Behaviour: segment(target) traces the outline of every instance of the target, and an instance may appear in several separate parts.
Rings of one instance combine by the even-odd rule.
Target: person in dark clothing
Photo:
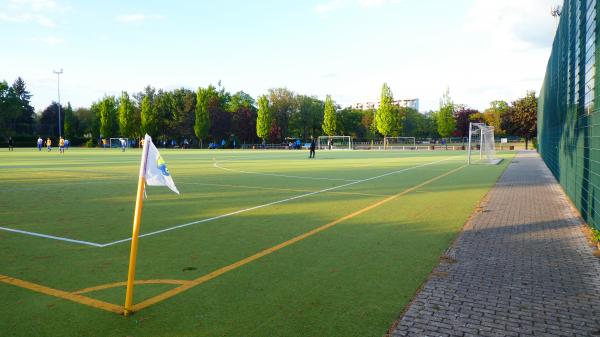
[[[314,138],[311,139],[310,147],[309,150],[310,148],[309,158],[315,158],[315,152],[316,144]]]
[[[9,137],[8,141],[8,145],[9,151],[14,151],[14,142],[12,138],[13,137]]]

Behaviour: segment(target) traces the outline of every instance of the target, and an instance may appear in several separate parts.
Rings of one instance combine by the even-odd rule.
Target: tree
[[[32,135],[34,134],[36,121],[34,108],[30,104],[31,93],[27,89],[24,80],[19,76],[12,85],[13,91],[18,100],[19,113],[15,121],[14,129],[17,134]]]
[[[324,106],[323,122],[322,127],[324,133],[329,136],[334,136],[337,130],[336,121],[336,111],[334,103],[330,95],[327,95]]]
[[[456,127],[456,122],[453,116],[454,112],[454,104],[451,99],[449,95],[449,87],[443,95],[440,101],[440,108],[437,114],[437,131],[441,137],[447,137],[451,135],[455,131]]]
[[[89,138],[91,137],[94,140],[98,138],[99,134],[99,130],[95,130],[94,126],[100,124],[96,120],[96,115],[91,109],[83,108],[79,108],[73,113],[77,121],[77,130],[75,131],[77,135]]]
[[[78,124],[77,118],[75,116],[71,105],[70,102],[69,102],[64,110],[64,134],[65,138],[69,139],[74,137],[77,136]]]
[[[249,95],[241,91],[233,95],[229,103],[229,109],[231,112],[231,130],[237,140],[238,145],[240,142],[247,143],[255,143],[257,139],[255,131],[256,129],[256,121],[257,111],[254,99]]]
[[[409,137],[427,137],[425,127],[425,121],[426,117],[413,108],[403,107],[399,109],[403,117],[404,115],[404,120],[402,124],[402,135]]]
[[[307,140],[311,136],[317,136],[321,134],[323,120],[324,102],[315,97],[303,95],[298,95],[295,97],[296,101],[296,109],[290,117],[289,123],[288,136],[291,136]]]
[[[124,137],[134,137],[134,107],[133,102],[126,91],[123,91],[119,100],[118,113],[118,119],[119,125],[120,135]]]
[[[360,139],[365,138],[368,134],[368,129],[362,123],[363,117],[363,111],[355,109],[349,108],[345,108],[337,112],[337,120],[336,124],[337,128],[339,134],[347,135]]]
[[[209,99],[209,89],[198,88],[196,95],[195,119],[194,124],[194,131],[196,136],[200,142],[200,147],[202,147],[203,140],[207,138],[209,133],[210,125],[210,118],[208,109]]]
[[[13,87],[9,86],[7,82],[3,81],[0,84],[0,133],[6,135],[13,135],[15,132],[16,122],[21,113],[21,103]]]
[[[147,134],[151,136],[156,136],[158,132],[158,115],[157,111],[151,102],[150,96],[147,95],[142,98],[141,105],[140,113],[141,121],[140,130],[142,135]]]
[[[99,102],[100,127],[100,131],[101,135],[105,138],[109,138],[115,136],[118,127],[117,122],[117,107],[116,100],[114,96],[106,96]]]
[[[469,130],[469,126],[471,122],[476,122],[475,118],[480,114],[478,110],[472,109],[462,105],[456,107],[454,114],[454,117],[456,121],[455,127],[456,129],[455,135],[459,137],[468,137]]]
[[[393,102],[393,95],[391,90],[385,82],[382,87],[381,94],[380,105],[377,111],[375,120],[376,122],[377,130],[385,137],[389,136],[395,133],[399,130],[399,117],[392,104]]]
[[[49,137],[54,138],[58,137],[58,112],[59,108],[58,103],[52,101],[52,104],[43,110],[39,119],[38,128],[38,133],[45,137]],[[60,108],[62,114],[65,111],[64,106]],[[1,95],[1,89],[0,92]]]
[[[256,133],[258,137],[262,139],[264,143],[269,135],[269,132],[271,128],[272,120],[271,112],[268,99],[266,95],[263,95],[258,98],[258,109],[256,125]]]
[[[297,102],[295,93],[285,88],[274,88],[269,90],[269,94],[270,110],[272,118],[275,122],[276,128],[272,134],[279,138],[271,138],[272,141],[282,141],[282,138],[289,134],[289,122],[292,115],[296,110]]]
[[[181,88],[175,90],[172,92],[171,103],[172,118],[168,123],[168,127],[172,135],[176,137],[183,137],[189,140],[194,137],[194,115],[196,103],[196,93],[188,89]]]
[[[528,91],[525,97],[517,99],[518,100],[512,102],[511,106],[507,114],[508,123],[508,132],[519,135],[525,138],[526,142],[526,149],[528,149],[528,141],[537,134],[537,100],[535,91]]]
[[[484,121],[486,124],[494,127],[494,131],[496,135],[501,135],[505,134],[505,130],[503,129],[502,124],[503,116],[511,109],[507,102],[500,100],[490,102],[490,107],[484,111],[483,116]]]

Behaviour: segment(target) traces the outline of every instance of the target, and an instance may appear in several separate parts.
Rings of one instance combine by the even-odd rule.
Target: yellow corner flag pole
[[[135,274],[136,263],[138,243],[139,230],[141,219],[142,208],[145,185],[145,178],[146,164],[148,153],[148,140],[147,137],[144,141],[138,184],[136,200],[133,223],[132,239],[131,243],[130,258],[128,273],[128,277],[126,295],[124,311],[124,315],[127,316],[133,313],[133,293]]]

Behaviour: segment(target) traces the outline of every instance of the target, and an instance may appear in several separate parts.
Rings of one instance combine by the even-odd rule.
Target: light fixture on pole
[[[62,67],[59,71],[54,70],[53,72],[57,75],[58,83],[57,81],[58,97],[58,122],[59,138],[62,137],[62,132],[61,113],[60,94],[60,76],[63,72],[63,71]]]

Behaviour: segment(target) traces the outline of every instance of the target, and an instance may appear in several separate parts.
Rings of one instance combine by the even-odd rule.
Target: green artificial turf
[[[471,165],[319,233],[231,271],[127,317],[0,282],[0,336],[383,336],[461,229],[481,198],[487,193],[514,156],[505,152],[500,166]],[[151,236],[140,238],[136,280],[165,279],[192,280],[326,224],[465,164],[465,153],[457,151],[421,152],[317,151],[317,159],[308,159],[306,151],[228,151],[160,150],[182,195],[177,195],[162,187],[149,187],[141,227],[142,234],[271,203],[275,204]],[[140,150],[70,149],[63,155],[30,149],[0,152],[0,226],[104,245],[130,237]],[[101,248],[8,232],[0,230],[0,274],[62,290],[69,291],[126,280],[130,242],[122,242]],[[135,304],[177,286],[167,283],[135,286]],[[123,286],[91,292],[86,296],[121,305],[125,299]],[[276,202],[319,191],[324,191],[295,199]]]

